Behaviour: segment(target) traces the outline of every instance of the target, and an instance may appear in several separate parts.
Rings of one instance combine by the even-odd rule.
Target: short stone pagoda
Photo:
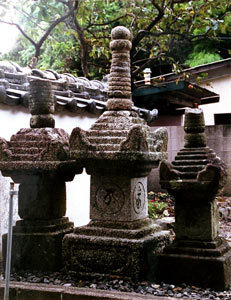
[[[62,265],[62,241],[64,234],[72,232],[73,224],[65,217],[66,207],[66,196],[65,181],[73,180],[74,174],[82,172],[82,168],[75,165],[69,160],[69,136],[64,130],[54,128],[55,121],[53,117],[54,107],[54,101],[51,88],[51,83],[45,80],[35,79],[30,84],[31,89],[30,110],[32,116],[30,122],[31,128],[22,129],[16,134],[12,136],[9,142],[0,138],[0,166],[3,176],[11,177],[15,183],[19,183],[18,208],[18,213],[21,219],[17,222],[13,229],[12,260],[12,271],[33,270],[42,270],[51,271],[58,270]],[[5,257],[6,251],[6,234],[3,238],[3,252]]]
[[[76,160],[77,164],[83,165],[91,176],[90,207],[90,223],[86,226],[76,228],[72,234],[68,234],[64,237],[63,246],[63,252],[66,268],[82,275],[99,276],[115,275],[124,278],[140,278],[145,279],[153,277],[155,272],[156,256],[169,241],[168,232],[159,230],[158,226],[148,217],[147,196],[147,176],[151,169],[158,166],[159,161],[167,157],[167,131],[162,127],[152,134],[145,121],[140,118],[137,113],[132,111],[130,65],[131,33],[124,27],[120,26],[112,29],[112,39],[110,46],[112,53],[112,63],[109,82],[109,99],[107,103],[107,110],[87,132],[77,128],[73,130],[70,139],[70,148],[71,158]]]
[[[176,238],[173,244],[165,248],[164,253],[160,255],[159,274],[159,279],[164,281],[180,283],[184,282],[189,284],[221,290],[228,288],[231,282],[231,251],[230,247],[226,241],[219,237],[219,216],[215,197],[220,189],[224,186],[226,179],[226,169],[223,162],[217,157],[213,150],[206,146],[205,126],[203,113],[200,108],[186,109],[184,129],[185,131],[185,141],[184,148],[180,150],[175,159],[171,164],[166,161],[162,162],[160,168],[160,181],[162,188],[167,189],[169,193],[175,197],[175,228]]]

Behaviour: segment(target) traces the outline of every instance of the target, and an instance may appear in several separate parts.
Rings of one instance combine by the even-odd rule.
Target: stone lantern
[[[40,79],[35,79],[30,82],[31,96],[29,106],[32,116],[30,122],[31,128],[21,129],[19,132],[12,136],[9,142],[0,138],[0,166],[3,176],[11,177],[15,183],[19,183],[18,206],[18,213],[21,219],[16,224],[13,228],[12,261],[12,270],[16,271],[27,270],[42,270],[51,271],[58,270],[62,265],[62,241],[64,234],[72,232],[73,224],[65,217],[66,207],[66,196],[65,181],[73,180],[76,173],[82,173],[82,168],[75,165],[69,160],[69,136],[64,130],[54,128],[54,121],[52,113],[54,112],[54,102],[50,82]],[[3,238],[3,253],[6,254],[6,234]]]
[[[166,161],[162,162],[160,168],[160,182],[162,187],[175,197],[175,228],[176,238],[173,244],[166,248],[160,256],[159,275],[160,280],[172,282],[183,282],[204,287],[209,287],[220,290],[228,288],[231,282],[231,252],[228,243],[219,237],[219,226],[218,211],[215,197],[219,190],[224,186],[226,179],[226,169],[223,162],[217,157],[213,150],[206,146],[206,137],[204,132],[205,128],[203,113],[200,108],[186,109],[184,129],[185,131],[185,141],[184,148],[180,150],[171,165]]]
[[[153,167],[157,167],[160,160],[167,157],[167,133],[165,129],[161,128],[152,133],[144,120],[139,117],[137,113],[132,111],[130,65],[131,33],[124,27],[120,26],[112,29],[112,39],[110,46],[112,53],[112,62],[109,83],[109,99],[107,103],[107,110],[87,132],[77,128],[73,130],[70,139],[70,148],[71,158],[86,168],[87,173],[91,175],[90,206],[90,223],[86,226],[75,228],[74,233],[65,235],[63,243],[63,251],[64,259],[67,269],[83,275],[114,275],[122,277],[149,278],[154,275],[156,260],[156,253],[159,253],[169,240],[168,232],[160,231],[158,226],[148,217],[147,194],[147,176]]]

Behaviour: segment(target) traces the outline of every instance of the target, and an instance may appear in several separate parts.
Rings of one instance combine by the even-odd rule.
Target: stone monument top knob
[[[111,32],[111,36],[113,40],[120,39],[131,40],[131,34],[130,32],[126,27],[122,26],[118,26],[114,28],[113,28]]]

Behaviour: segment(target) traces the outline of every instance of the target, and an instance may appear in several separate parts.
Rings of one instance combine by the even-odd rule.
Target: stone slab
[[[85,288],[63,287],[51,285],[39,284],[24,283],[20,283],[10,282],[10,299],[13,300],[76,300],[125,300],[174,300],[177,298],[169,297],[158,297],[150,295],[143,295],[135,293],[119,292],[114,291],[96,290]],[[0,281],[0,299],[3,299],[5,285],[3,281]]]

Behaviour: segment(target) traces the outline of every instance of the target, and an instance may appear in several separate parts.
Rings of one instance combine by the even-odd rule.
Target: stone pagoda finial
[[[54,113],[54,99],[52,93],[52,84],[48,80],[40,79],[33,79],[30,83],[30,92],[29,109],[32,116],[30,120],[30,127],[33,128],[40,128],[49,127],[54,128],[55,126],[55,121],[52,114]]]
[[[127,28],[122,26],[118,26],[113,29],[111,33],[112,39],[110,43],[110,48],[112,51],[112,61],[110,73],[109,84],[109,94],[108,92],[109,99],[107,102],[107,110],[131,110],[133,105],[131,98],[131,86],[130,63],[130,51],[132,46],[131,39],[131,33]]]
[[[219,236],[219,215],[216,200],[216,196],[219,191],[225,184],[227,175],[225,166],[221,159],[217,157],[214,151],[206,145],[205,126],[203,112],[200,108],[187,108],[185,114],[185,122],[184,126],[185,134],[185,141],[184,148],[180,150],[172,163],[166,161],[162,161],[160,167],[160,185],[175,197],[175,223],[174,228],[176,237],[172,245],[164,249],[164,253],[159,256],[159,272],[158,276],[160,281],[171,282],[184,282],[188,284],[206,287],[211,287],[217,290],[223,290],[230,287],[231,279],[231,249],[227,242]],[[166,273],[165,271],[168,266],[171,266]]]
[[[188,108],[185,113],[185,122],[184,126],[185,136],[184,138],[185,144],[184,143],[185,148],[196,147],[196,148],[200,147],[204,147],[206,146],[205,125],[203,111],[199,108]]]

